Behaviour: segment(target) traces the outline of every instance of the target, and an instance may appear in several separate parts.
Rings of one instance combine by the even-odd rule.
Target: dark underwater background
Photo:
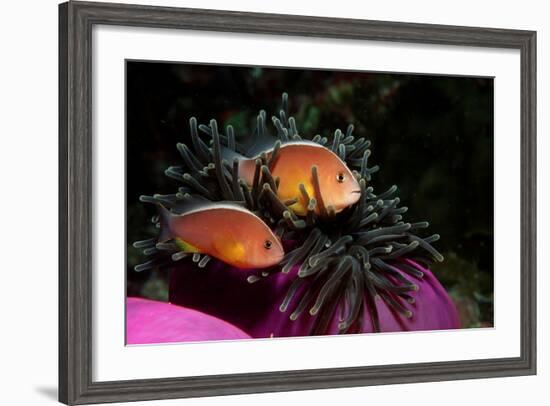
[[[279,110],[283,91],[289,93],[290,113],[295,117],[300,134],[331,136],[337,128],[345,131],[349,123],[355,124],[355,137],[365,137],[372,141],[370,164],[380,166],[371,183],[377,194],[396,184],[402,206],[410,207],[403,220],[411,222],[427,220],[431,224],[429,231],[440,234],[442,238],[434,245],[445,257],[445,262],[432,265],[433,272],[450,294],[459,311],[463,327],[487,327],[493,325],[493,78],[488,78],[316,70],[128,61],[126,68],[126,133],[127,225],[127,295],[162,300],[168,299],[168,271],[156,270],[137,273],[132,268],[145,260],[131,242],[155,236],[155,230],[149,220],[155,213],[154,207],[139,202],[139,195],[159,193],[174,193],[180,185],[163,174],[166,167],[181,163],[175,144],[189,141],[189,117],[194,116],[203,124],[215,117],[220,128],[232,123],[238,137],[247,137],[253,131],[258,110],[265,109],[269,118]]]

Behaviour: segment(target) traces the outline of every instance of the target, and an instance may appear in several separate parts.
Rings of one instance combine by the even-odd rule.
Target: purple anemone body
[[[310,335],[316,316],[311,316],[307,309],[295,320],[290,320],[289,316],[300,301],[300,294],[292,300],[286,312],[281,312],[279,308],[292,282],[297,276],[298,266],[293,267],[289,273],[277,273],[251,284],[246,280],[250,273],[218,262],[211,265],[208,270],[200,270],[191,265],[187,268],[182,266],[172,271],[170,285],[170,302],[200,310],[237,326],[255,338],[301,336]],[[411,331],[455,329],[460,327],[459,317],[453,302],[431,271],[410,260],[405,261],[424,273],[424,277],[420,279],[414,278],[398,270],[404,276],[416,284],[420,289],[409,293],[414,299],[414,303],[402,302],[403,306],[412,312],[412,317],[405,317],[397,312],[380,299],[376,300],[381,332]],[[341,308],[336,308],[332,316],[326,334],[337,334]],[[369,313],[365,310],[362,322],[362,333],[375,332]]]
[[[146,344],[214,340],[230,340],[251,338],[250,336],[238,328],[225,321],[199,311],[171,304],[144,299],[129,297],[126,302],[126,340],[127,344]]]

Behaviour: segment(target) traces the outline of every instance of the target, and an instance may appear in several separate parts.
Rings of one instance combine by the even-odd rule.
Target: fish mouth
[[[281,255],[274,258],[271,258],[264,263],[263,263],[258,267],[261,268],[267,268],[279,265],[282,260],[284,259],[284,255]]]
[[[354,204],[361,199],[361,190],[352,190],[350,193],[349,198],[348,205],[350,205]]]
[[[350,193],[350,197],[353,202],[354,203],[358,201],[360,199],[361,195],[361,190],[354,190]]]

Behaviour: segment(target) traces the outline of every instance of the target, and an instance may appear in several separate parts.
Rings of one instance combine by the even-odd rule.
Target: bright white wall
[[[57,373],[57,2],[52,0],[28,0],[23,2],[5,2],[0,5],[1,22],[0,29],[0,167],[2,221],[0,231],[2,260],[0,286],[0,371],[3,384],[0,393],[0,404],[19,405],[55,405]],[[550,106],[550,92],[547,73],[550,67],[550,23],[544,1],[526,0],[518,2],[460,0],[453,3],[429,0],[368,2],[345,0],[334,2],[283,0],[233,0],[229,3],[222,0],[143,0],[125,2],[180,6],[342,17],[525,29],[538,30],[539,227],[539,375],[535,377],[495,379],[302,392],[151,402],[143,405],[228,405],[333,404],[394,404],[405,401],[408,405],[440,405],[443,401],[447,406],[484,403],[514,405],[523,403],[542,404],[547,397],[550,380],[550,354],[544,346],[550,321],[547,311],[550,306],[550,298],[543,293],[549,279],[545,271],[550,265],[550,255],[543,249],[550,243],[549,216],[541,209],[550,203],[550,189],[541,182],[550,175],[550,163],[543,163],[542,154],[547,153],[550,142],[543,135],[548,131],[549,119],[543,116]]]

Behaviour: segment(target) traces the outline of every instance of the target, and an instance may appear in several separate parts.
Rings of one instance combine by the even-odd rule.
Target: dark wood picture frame
[[[527,31],[341,19],[285,15],[81,2],[70,2],[59,5],[59,401],[68,404],[78,404],[207,396],[433,381],[527,375],[536,373],[536,90],[536,32]],[[461,361],[273,372],[140,380],[97,382],[92,381],[92,221],[92,133],[91,128],[92,94],[92,28],[95,24],[285,35],[434,44],[519,49],[521,56],[521,341],[521,355],[516,358],[484,359]]]

